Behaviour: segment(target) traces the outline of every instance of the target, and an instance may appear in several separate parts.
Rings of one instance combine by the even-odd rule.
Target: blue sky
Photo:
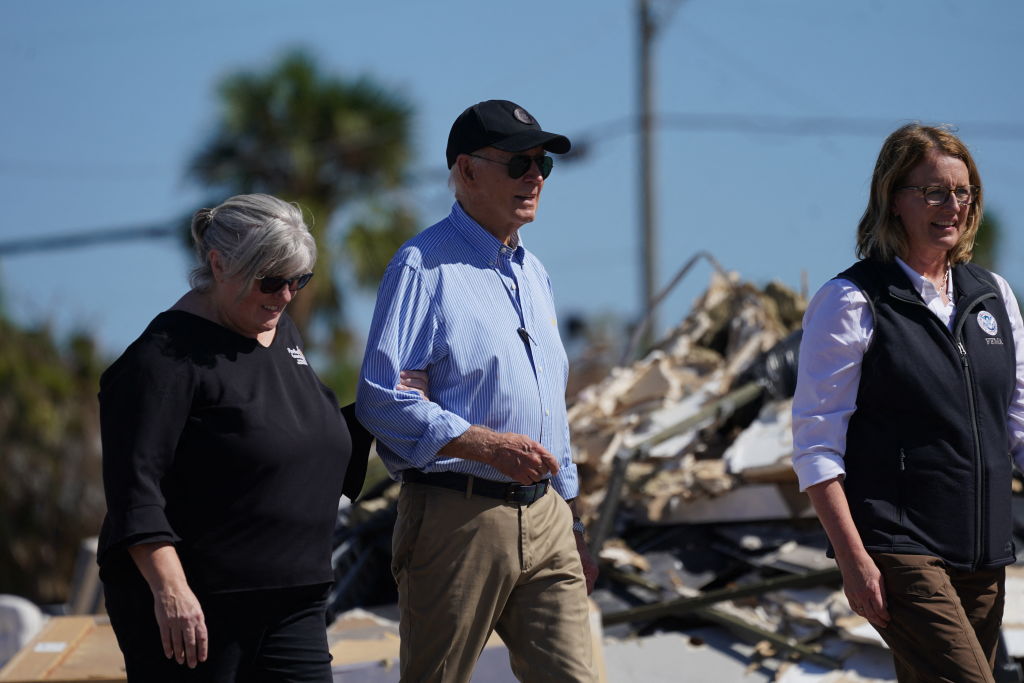
[[[635,113],[636,38],[633,0],[496,3],[466,0],[343,2],[339,1],[185,0],[173,3],[20,1],[0,2],[0,140],[0,240],[157,223],[199,208],[204,189],[185,178],[184,168],[217,119],[216,83],[234,70],[262,70],[289,48],[304,47],[329,71],[346,76],[370,75],[414,104],[415,169],[442,170],[448,128],[461,109],[484,98],[512,99],[529,109],[546,128],[589,143],[585,159],[557,165],[545,189],[537,221],[523,229],[524,240],[548,266],[563,313],[635,315],[639,301],[637,138],[623,121]],[[1022,91],[1024,4],[1013,0],[962,3],[943,0],[884,2],[667,0],[653,4],[664,17],[655,46],[656,110],[665,115],[656,141],[659,281],[665,282],[696,250],[709,250],[726,267],[759,284],[775,278],[797,289],[804,273],[812,291],[853,260],[853,238],[877,150],[889,131],[910,120],[954,124],[975,155],[986,187],[987,205],[1005,225],[997,269],[1015,286],[1024,287],[1024,216],[1015,204],[1024,181],[1024,95]],[[176,243],[154,240],[0,258],[0,289],[7,311],[21,321],[94,331],[107,353],[116,354],[187,288],[188,254]],[[411,196],[425,226],[447,213],[450,200],[442,175],[434,186],[419,185]],[[701,265],[662,309],[662,328],[678,321],[707,282],[708,268]],[[358,296],[348,315],[357,335],[366,334],[373,293]],[[800,135],[778,133],[780,125],[795,126]]]

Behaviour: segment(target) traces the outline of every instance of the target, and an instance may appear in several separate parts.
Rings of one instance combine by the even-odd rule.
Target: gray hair
[[[461,201],[465,195],[464,179],[457,163],[450,168],[447,184],[449,189],[453,192],[456,199]],[[475,157],[470,156],[470,162],[472,166],[480,166],[480,160]]]
[[[241,292],[248,292],[257,275],[292,277],[312,271],[317,255],[315,241],[305,223],[301,209],[295,203],[288,203],[267,194],[234,195],[215,208],[202,208],[193,215],[191,231],[198,263],[190,273],[190,285],[199,292],[206,292],[214,285],[214,276],[210,262],[210,253],[215,250],[219,253],[227,277],[241,276],[246,282]]]

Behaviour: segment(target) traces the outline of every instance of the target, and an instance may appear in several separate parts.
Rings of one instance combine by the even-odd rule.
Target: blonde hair
[[[881,149],[873,172],[868,204],[857,228],[856,252],[859,259],[870,258],[889,263],[896,256],[905,257],[908,245],[906,231],[900,219],[893,214],[893,197],[896,187],[904,184],[909,173],[933,150],[961,160],[967,166],[970,184],[979,188],[969,209],[965,227],[957,243],[949,252],[949,263],[955,264],[969,261],[972,257],[975,239],[983,212],[983,195],[979,172],[967,147],[948,127],[934,127],[913,123],[901,127],[888,136]]]
[[[228,277],[241,275],[245,280],[242,292],[248,291],[257,275],[267,275],[289,277],[311,272],[316,260],[316,244],[306,225],[300,207],[265,194],[235,195],[215,208],[202,208],[195,213],[191,225],[191,231],[198,263],[190,272],[190,285],[199,292],[206,292],[213,286],[214,276],[210,261],[210,254],[214,249],[219,253]]]

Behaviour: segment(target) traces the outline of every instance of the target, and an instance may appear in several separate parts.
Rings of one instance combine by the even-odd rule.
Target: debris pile
[[[568,414],[582,483],[582,507],[591,532],[592,549],[602,562],[603,580],[595,598],[602,608],[606,636],[628,638],[714,626],[751,645],[748,666],[762,670],[765,680],[783,680],[797,659],[801,676],[855,667],[862,650],[885,647],[867,622],[849,610],[835,564],[825,556],[826,541],[805,495],[800,493],[790,463],[792,448],[790,411],[805,300],[777,282],[761,288],[717,272],[689,314],[653,351],[630,365],[612,368],[603,380],[580,391]],[[883,655],[880,667],[867,667],[856,680],[891,680],[891,666]]]
[[[646,357],[629,366],[612,368],[604,380],[580,391],[568,414],[583,488],[583,501],[595,523],[610,487],[621,487],[622,509],[631,520],[651,524],[666,524],[799,517],[808,514],[806,502],[781,486],[796,482],[788,461],[791,454],[789,397],[794,385],[800,323],[805,304],[800,296],[777,282],[760,289],[733,276],[713,275],[710,286],[680,325]]]

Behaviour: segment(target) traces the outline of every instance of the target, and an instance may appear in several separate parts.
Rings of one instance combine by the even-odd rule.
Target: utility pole
[[[639,182],[641,243],[640,266],[642,285],[642,296],[639,320],[644,318],[645,313],[649,315],[647,328],[643,335],[641,344],[642,354],[650,347],[658,331],[657,316],[650,309],[653,304],[657,286],[656,259],[657,248],[654,192],[653,153],[653,105],[651,52],[655,31],[655,26],[649,0],[637,0],[638,38],[639,57],[638,102],[640,132],[638,161],[640,165]]]

